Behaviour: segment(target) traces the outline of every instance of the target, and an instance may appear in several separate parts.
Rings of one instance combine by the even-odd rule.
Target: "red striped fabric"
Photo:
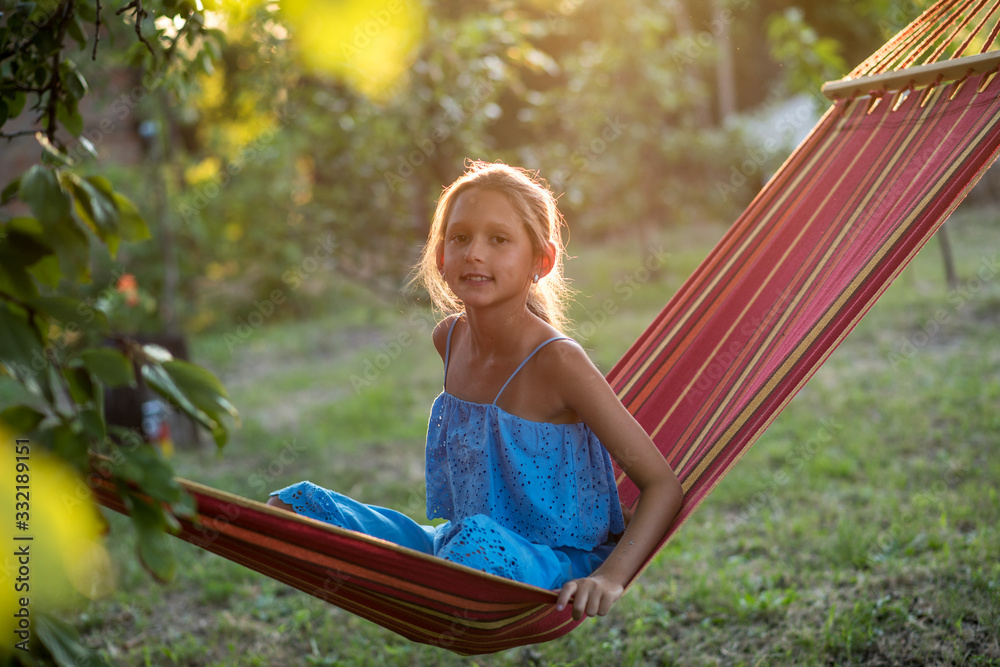
[[[838,102],[750,205],[701,266],[609,374],[609,381],[673,466],[685,489],[685,504],[669,538],[824,361],[952,211],[996,156],[1000,135],[997,130],[1000,82],[988,74],[922,93]],[[624,503],[634,503],[638,491],[620,474],[620,490]]]
[[[662,543],[666,542],[832,352],[953,209],[997,155],[1000,82],[986,75],[936,89],[929,95],[837,102],[609,374],[609,381],[681,477],[686,503]],[[198,504],[198,521],[183,519],[180,537],[362,616],[410,639],[467,654],[487,653],[557,638],[576,626],[568,612],[554,611],[555,594],[467,568],[188,482]],[[126,510],[112,483],[97,484],[98,500],[114,510]],[[622,500],[633,503],[638,492],[626,477],[620,476]]]
[[[178,537],[358,615],[410,639],[462,653],[489,653],[524,644],[548,641],[564,634],[577,624],[566,614],[553,614],[554,593],[474,570],[386,542],[275,509],[258,502],[184,480],[183,484],[197,501],[197,517],[178,517],[181,527]],[[94,488],[100,504],[126,514],[127,510],[114,484],[106,478],[95,478]]]

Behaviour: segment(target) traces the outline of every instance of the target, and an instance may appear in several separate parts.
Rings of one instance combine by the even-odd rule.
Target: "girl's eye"
[[[495,236],[495,242],[499,244],[504,244],[508,242],[510,240],[505,237],[501,236],[497,236],[496,238]]]
[[[457,234],[452,236],[452,241],[456,242],[457,243],[464,243],[467,239],[466,235],[462,234]]]

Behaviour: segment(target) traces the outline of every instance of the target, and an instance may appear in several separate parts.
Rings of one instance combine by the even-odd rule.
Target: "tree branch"
[[[11,90],[19,92],[32,93],[36,93],[40,94],[48,90],[48,86],[32,86],[12,85],[8,84],[8,85],[4,87],[8,90]]]
[[[34,129],[29,130],[25,130],[8,133],[0,132],[0,139],[7,139],[8,141],[21,136],[32,136],[38,131]]]
[[[147,16],[148,12],[143,9],[141,0],[132,0],[128,4],[118,10],[115,15],[120,15],[131,9],[134,10],[133,14],[135,22],[134,26],[137,37],[146,47],[153,57],[155,62],[156,53],[149,43],[141,33],[141,20]]]
[[[96,0],[95,38],[92,54],[92,61],[96,61],[97,51],[100,39],[101,17],[102,6],[100,0]]]
[[[177,32],[171,41],[171,43],[167,50],[165,58],[167,62],[171,61],[178,43],[187,30],[188,26],[187,19],[184,24]]]

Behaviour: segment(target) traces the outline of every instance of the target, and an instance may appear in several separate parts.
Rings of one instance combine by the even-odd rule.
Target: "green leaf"
[[[84,2],[76,5],[76,12],[80,19],[81,19],[88,24],[91,24],[95,22],[97,15],[96,10],[96,6],[92,4]]]
[[[33,237],[44,243],[45,232],[43,226],[37,219],[29,217],[15,217],[7,221],[6,226],[8,231],[12,231]]]
[[[141,481],[136,482],[144,493],[154,500],[170,503],[178,502],[184,497],[184,491],[175,478],[173,470],[167,461],[163,458],[155,447],[144,442],[138,446],[118,449],[129,464],[142,470]]]
[[[106,178],[102,176],[90,176],[85,180],[92,185],[105,195],[109,199],[113,197],[114,193],[114,188],[110,181]]]
[[[46,136],[39,132],[35,135],[38,142],[42,147],[45,155],[49,157],[49,163],[61,166],[67,166],[73,164],[73,160],[52,143]]]
[[[106,430],[105,421],[102,415],[98,414],[93,408],[83,409],[79,414],[79,419],[85,433],[99,442],[103,442],[106,436]]]
[[[109,331],[110,326],[105,312],[92,306],[91,303],[81,302],[77,309],[77,313],[79,317],[78,325],[84,329],[92,331],[105,332]]]
[[[83,118],[76,107],[76,104],[70,104],[66,100],[62,100],[57,105],[56,114],[57,118],[66,130],[76,137],[80,136],[83,130]]]
[[[176,570],[176,561],[166,533],[161,531],[140,531],[139,538],[139,557],[144,567],[161,583],[169,582],[174,577]]]
[[[53,349],[55,346],[47,346],[46,350],[48,362],[43,371],[39,373],[39,382],[37,387],[33,389],[48,405],[56,405],[56,398],[52,388],[59,385],[59,374],[57,369],[61,360],[58,349]]]
[[[165,583],[171,580],[176,570],[176,561],[167,535],[164,531],[166,521],[163,515],[164,510],[158,505],[153,505],[137,495],[129,493],[131,516],[137,532],[139,558],[143,565],[158,581]]]
[[[125,51],[122,57],[124,61],[127,65],[135,68],[142,69],[150,65],[151,55],[145,45],[137,41]]]
[[[0,300],[0,361],[21,372],[31,372],[33,363],[37,364],[39,359],[47,364],[43,351],[43,342],[36,328],[29,323],[26,311]]]
[[[114,476],[141,489],[144,474],[142,467],[124,456],[120,456],[115,459],[114,466]],[[118,448],[117,452],[125,452],[145,445],[141,438],[133,430],[111,425],[109,429],[116,439],[127,445]]]
[[[188,362],[178,360],[163,363],[163,367],[173,380],[175,384],[194,405],[213,419],[217,425],[212,432],[218,446],[223,446],[228,438],[228,432],[222,425],[226,416],[238,421],[239,415],[234,405],[230,402],[227,391],[220,381],[208,370]]]
[[[200,51],[196,57],[197,64],[204,73],[209,76],[213,75],[215,71],[215,67],[211,57],[206,51]]]
[[[172,404],[200,423],[214,433],[220,426],[215,420],[195,405],[175,383],[163,366],[157,363],[143,364],[141,371],[144,380],[158,393],[165,398]]]
[[[143,353],[151,360],[160,363],[173,360],[173,356],[170,351],[160,345],[152,344],[147,344],[142,346]]]
[[[177,383],[190,396],[199,402],[212,402],[235,418],[238,414],[235,408],[228,401],[228,394],[224,386],[216,376],[203,367],[181,360],[175,360],[162,363],[163,367],[167,370]]]
[[[35,45],[41,51],[51,52],[55,50],[55,37],[48,31],[41,31],[36,34]],[[34,74],[34,83],[37,88],[46,85],[49,73],[46,67],[36,67]]]
[[[120,232],[123,239],[127,241],[134,242],[145,240],[151,237],[149,229],[133,202],[123,195],[117,192],[112,196],[120,214]]]
[[[222,62],[223,58],[222,49],[218,40],[214,39],[209,39],[207,33],[203,39],[203,47],[209,55],[213,62]]]
[[[77,632],[71,625],[44,612],[36,612],[32,617],[32,628],[38,641],[47,649],[56,665],[60,667],[110,667],[100,655],[83,644]]]
[[[202,32],[204,39],[213,41],[216,45],[220,54],[222,50],[224,50],[227,44],[226,32],[218,28],[204,28]]]
[[[63,375],[67,382],[71,398],[78,404],[83,404],[92,400],[94,396],[94,392],[95,388],[90,375],[85,368],[80,367],[63,368]]]
[[[122,352],[111,348],[98,348],[83,351],[80,355],[80,359],[87,370],[92,373],[104,384],[109,387],[130,386],[135,386],[135,381],[132,363],[126,357]]]
[[[120,217],[118,210],[112,195],[108,194],[103,187],[106,181],[97,177],[81,179],[70,173],[66,173],[64,183],[75,197],[77,205],[76,209],[82,220],[92,228],[103,240],[107,241],[109,237],[117,236]]]
[[[87,47],[87,38],[85,32],[84,27],[79,15],[75,15],[69,23],[67,27],[67,33],[79,46],[81,50]],[[82,94],[76,96],[79,98],[83,96]]]
[[[52,441],[52,450],[55,455],[67,461],[79,470],[84,471],[88,469],[90,443],[86,437],[81,433],[76,432],[70,424],[59,424],[50,430]]]
[[[16,178],[6,185],[0,194],[0,204],[6,204],[12,200],[19,192],[21,178]]]
[[[40,165],[33,165],[21,178],[19,189],[19,197],[27,204],[38,219],[44,224],[55,225],[67,217],[70,210],[70,200],[62,188],[54,171]]]
[[[81,135],[78,139],[78,146],[89,155],[94,158],[98,157],[97,151],[94,145],[90,139],[84,135]]]
[[[72,219],[66,218],[61,224],[45,225],[45,240],[53,247],[59,259],[59,265],[63,275],[68,280],[85,282],[90,280],[90,244],[86,235]]]
[[[27,405],[15,405],[0,411],[0,424],[2,424],[9,430],[16,434],[24,434],[31,431],[45,418],[44,414]]]
[[[38,291],[27,270],[28,267],[35,265],[47,256],[52,256],[53,251],[45,241],[40,223],[33,218],[19,217],[7,221],[6,234],[0,236],[0,291],[7,293],[27,301],[37,295]]]
[[[42,284],[54,289],[59,285],[62,275],[59,265],[59,259],[53,254],[43,258],[33,265],[28,269],[29,273]]]
[[[103,312],[92,309],[84,303],[78,300],[66,297],[35,297],[28,302],[30,306],[61,323],[71,332],[82,330],[104,330],[108,329],[106,317]],[[93,315],[98,313],[100,317]]]
[[[8,110],[9,118],[15,118],[20,114],[24,107],[26,102],[26,93],[19,91],[13,96],[12,101],[8,102]]]
[[[15,265],[26,268],[34,264],[45,256],[53,253],[53,249],[44,242],[41,234],[34,234],[27,230],[18,229],[13,225],[9,225],[6,236],[0,237],[0,263],[9,266]],[[41,232],[40,225],[38,231]]]
[[[22,266],[12,263],[0,263],[0,292],[6,293],[26,301],[38,295],[37,287],[32,280],[28,271]]]
[[[170,505],[170,512],[176,516],[185,517],[194,517],[197,512],[197,502],[191,495],[182,489],[181,498]]]

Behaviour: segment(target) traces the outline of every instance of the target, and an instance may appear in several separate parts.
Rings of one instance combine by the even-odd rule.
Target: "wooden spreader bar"
[[[906,89],[911,86],[919,87],[941,82],[953,81],[969,75],[989,72],[997,69],[1000,64],[1000,50],[911,67],[901,70],[854,78],[848,78],[826,83],[822,86],[822,91],[825,96],[834,100],[869,94],[873,91],[893,91]]]

